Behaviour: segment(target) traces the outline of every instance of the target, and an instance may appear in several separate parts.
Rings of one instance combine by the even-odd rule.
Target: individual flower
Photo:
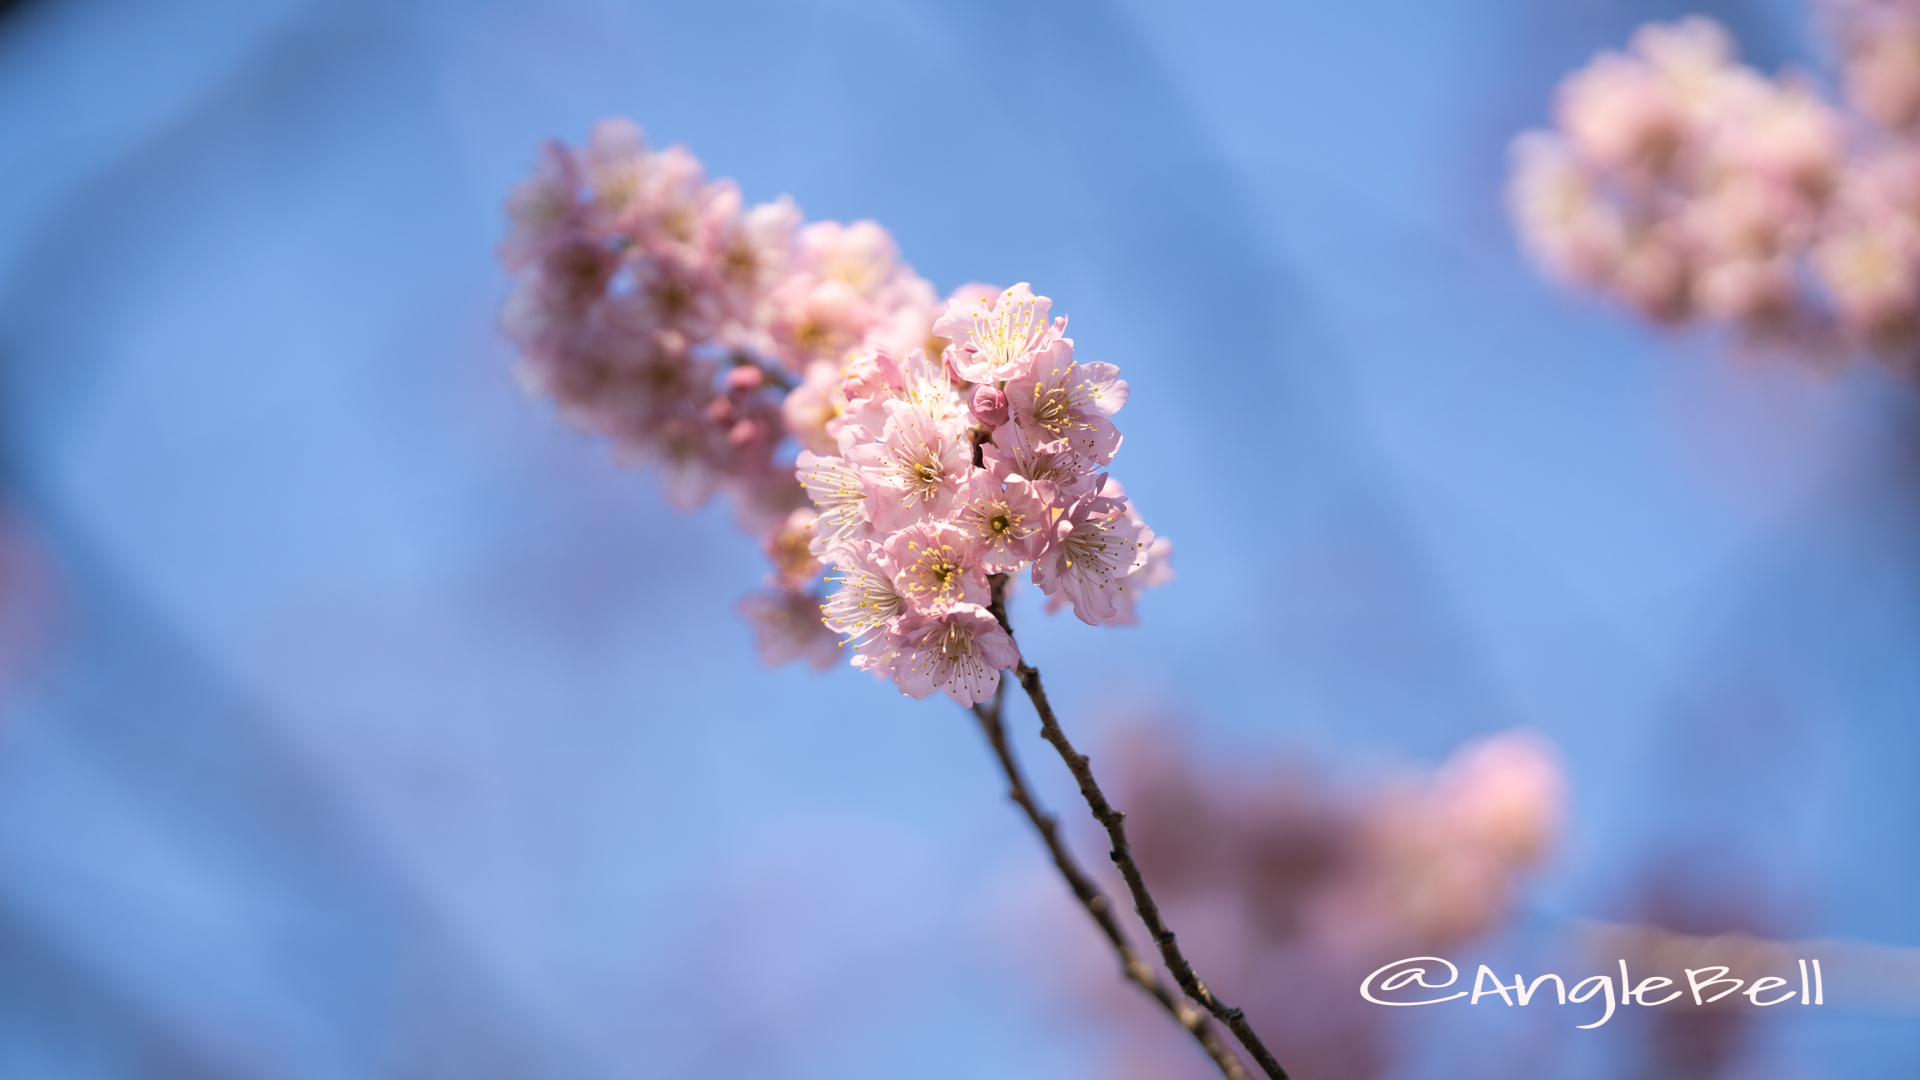
[[[976,421],[990,428],[996,428],[1007,423],[1010,417],[1009,402],[1003,390],[990,384],[983,383],[975,386],[968,403],[969,411]]]
[[[1081,364],[1074,359],[1071,339],[1056,339],[1033,358],[1028,373],[1007,382],[1005,389],[1012,419],[1030,433],[1036,442],[1064,440],[1073,451],[1085,459],[1102,464],[1111,462],[1122,438],[1109,418],[1127,402],[1128,388],[1113,365],[1099,362]]]
[[[906,599],[913,611],[938,612],[964,602],[983,606],[989,598],[972,539],[964,531],[944,523],[921,523],[901,530],[886,538],[882,548],[896,570],[894,581],[898,594]]]
[[[1091,491],[1100,463],[1078,452],[1065,440],[1039,441],[1031,429],[1024,425],[1009,423],[995,430],[990,441],[982,447],[984,467],[1002,479],[1016,477],[1028,483],[1036,497],[1048,505],[1062,509],[1075,499]]]
[[[818,455],[803,450],[796,460],[797,474],[818,511],[814,526],[815,536],[812,549],[815,554],[822,554],[845,542],[864,538],[872,532],[871,518],[873,501],[867,475],[840,457]]]
[[[1011,637],[987,609],[976,604],[958,604],[932,614],[909,613],[896,620],[887,631],[895,652],[891,670],[897,686],[909,696],[922,700],[936,691],[944,692],[963,708],[991,700],[998,687],[1001,671],[1018,663],[1019,656]]]
[[[1860,340],[1873,345],[1910,338],[1920,322],[1920,233],[1912,222],[1895,219],[1833,231],[1814,252],[1814,267],[1841,316]]]
[[[620,458],[632,464],[653,466],[659,470],[669,501],[683,511],[701,506],[718,491],[725,478],[725,467],[729,457],[725,434],[699,416],[681,414],[667,417],[657,422],[645,437],[619,444]]]
[[[1644,61],[1614,53],[1605,53],[1561,84],[1555,116],[1583,158],[1606,167],[1653,173],[1665,172],[1684,143],[1689,125],[1686,110],[1675,92]]]
[[[657,254],[677,254],[692,261],[704,254],[702,226],[706,219],[707,204],[720,193],[706,182],[704,170],[699,161],[683,147],[675,146],[650,154],[641,182],[642,186],[627,223],[643,246]]]
[[[1095,493],[1078,498],[1053,526],[1052,544],[1034,563],[1032,578],[1046,595],[1064,595],[1078,618],[1091,625],[1113,622],[1122,616],[1121,600],[1132,574],[1145,564],[1153,537],[1151,531],[1125,511],[1124,502]]]
[[[942,519],[949,514],[971,471],[971,448],[963,432],[943,427],[925,408],[898,400],[886,402],[887,423],[879,441],[854,447],[847,455],[852,465],[861,472],[874,496],[872,506],[875,524],[889,531],[933,517]]]
[[[933,325],[932,333],[953,343],[948,360],[958,375],[969,382],[990,383],[1016,378],[1025,373],[1035,354],[1059,337],[1064,330],[1065,319],[1049,323],[1050,299],[1033,295],[1027,283],[1020,283],[996,296],[983,294],[955,298]]]
[[[1032,494],[1031,485],[1021,477],[997,475],[987,470],[975,470],[953,516],[953,523],[978,553],[979,565],[988,573],[1013,572],[1040,553],[1039,545],[1051,537],[1050,527],[1053,520],[1045,504]]]
[[[710,339],[719,333],[728,315],[727,302],[719,283],[702,266],[674,254],[655,257],[630,259],[626,267],[626,278],[620,283],[625,291],[616,301],[628,310],[625,317],[634,323],[674,330],[693,342]]]
[[[828,579],[835,587],[822,608],[824,626],[858,646],[877,636],[886,625],[907,611],[907,602],[895,585],[896,568],[891,558],[879,545],[865,541],[854,541],[834,548],[835,566]]]
[[[899,387],[892,392],[895,399],[915,406],[924,411],[933,422],[944,429],[952,429],[967,422],[969,410],[939,357],[917,348],[908,354],[899,365]]]

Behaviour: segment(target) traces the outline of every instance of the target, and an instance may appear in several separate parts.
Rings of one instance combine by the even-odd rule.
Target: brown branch
[[[1074,776],[1093,815],[1107,833],[1112,846],[1111,857],[1122,873],[1139,915],[1151,935],[1165,965],[1186,995],[1228,1026],[1271,1080],[1289,1080],[1289,1076],[1246,1021],[1243,1010],[1226,1006],[1203,983],[1178,946],[1174,932],[1167,925],[1133,857],[1124,829],[1124,814],[1112,807],[1091,771],[1089,757],[1076,751],[1056,719],[1041,684],[1040,673],[1021,658],[1014,670],[1041,720],[1041,736],[1055,748]],[[991,575],[992,591],[990,609],[1010,637],[1013,632],[1005,610],[1006,574]]]
[[[1004,677],[992,702],[975,704],[972,709],[989,741],[1009,783],[1009,797],[1025,812],[1047,847],[1060,874],[1109,941],[1120,960],[1122,975],[1152,997],[1195,1038],[1228,1080],[1252,1080],[1250,1075],[1210,1022],[1206,1014],[1179,998],[1166,987],[1156,970],[1132,946],[1114,913],[1111,901],[1077,863],[1059,835],[1057,820],[1034,800],[1000,720],[1008,681]]]

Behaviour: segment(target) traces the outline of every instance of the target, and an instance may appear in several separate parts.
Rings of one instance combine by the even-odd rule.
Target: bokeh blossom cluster
[[[1872,353],[1905,367],[1920,347],[1920,67],[1920,0],[1826,0],[1842,63],[1843,102],[1823,97],[1811,77],[1788,73],[1773,78],[1740,64],[1726,30],[1704,17],[1642,27],[1626,52],[1603,52],[1558,87],[1554,130],[1529,132],[1516,139],[1508,201],[1526,247],[1545,268],[1564,280],[1610,295],[1651,319],[1674,325],[1704,319],[1736,327],[1748,341],[1819,356]]]
[[[941,690],[964,706],[990,698],[1018,653],[989,606],[989,575],[1027,571],[1054,608],[1068,606],[1088,624],[1132,623],[1136,592],[1170,577],[1170,543],[1149,531],[1107,469],[1122,441],[1112,421],[1129,392],[1112,364],[1079,362],[1064,323],[1027,287],[964,286],[946,302],[901,259],[892,236],[877,223],[806,222],[790,198],[748,207],[734,182],[711,180],[685,148],[652,149],[633,123],[609,119],[578,150],[549,142],[536,171],[509,199],[510,231],[500,255],[517,280],[503,317],[529,388],[552,398],[575,424],[608,438],[622,460],[656,467],[673,502],[691,508],[724,491],[743,526],[759,533],[772,566],[765,588],[742,601],[769,663],[801,658],[824,668],[848,645],[853,662],[919,699]]]
[[[1369,1080],[1392,1072],[1392,1043],[1382,1025],[1391,1011],[1367,1004],[1352,990],[1366,971],[1401,956],[1436,955],[1497,928],[1508,916],[1525,873],[1548,856],[1559,834],[1565,783],[1556,753],[1540,736],[1516,730],[1463,746],[1433,774],[1403,777],[1360,792],[1336,792],[1299,767],[1220,769],[1197,766],[1159,735],[1135,733],[1118,747],[1119,787],[1126,801],[1136,856],[1192,953],[1208,957],[1208,981],[1247,1012],[1294,1075],[1333,1080]],[[1123,1053],[1120,1076],[1204,1076],[1188,1047],[1143,1030]],[[1103,964],[1085,967],[1083,994],[1119,1020],[1131,1006]]]

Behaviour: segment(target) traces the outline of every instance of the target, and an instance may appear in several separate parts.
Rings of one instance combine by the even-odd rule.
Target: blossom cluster
[[[1557,757],[1542,737],[1518,730],[1463,746],[1432,775],[1405,777],[1356,793],[1336,794],[1300,768],[1217,770],[1196,766],[1160,737],[1137,733],[1119,749],[1120,786],[1136,857],[1189,950],[1208,956],[1207,982],[1241,1007],[1296,1074],[1365,1080],[1392,1073],[1391,1044],[1381,1026],[1385,1012],[1352,993],[1357,974],[1395,956],[1435,955],[1496,928],[1508,915],[1522,875],[1548,855],[1558,835],[1565,787]],[[1170,1041],[1128,1048],[1125,1075],[1198,1076],[1189,1048]],[[1122,1016],[1138,1005],[1113,989],[1109,966],[1086,967],[1087,992]]]
[[[1122,440],[1111,418],[1127,401],[1128,387],[1111,363],[1078,361],[1064,318],[1050,318],[1051,301],[1023,283],[998,293],[982,288],[955,296],[931,329],[938,346],[896,358],[881,350],[863,351],[837,373],[814,367],[806,387],[789,399],[789,417],[802,444],[798,471],[818,511],[810,551],[834,567],[836,588],[826,606],[827,625],[855,646],[854,665],[893,680],[903,692],[920,699],[939,689],[964,706],[989,699],[1002,672],[1019,660],[1010,637],[989,607],[988,575],[1029,572],[1055,607],[1068,605],[1088,624],[1132,623],[1137,591],[1167,579],[1171,546],[1142,523],[1119,486],[1105,471]]]
[[[1739,63],[1726,30],[1704,18],[1644,26],[1627,52],[1604,52],[1560,84],[1553,130],[1528,132],[1517,139],[1508,200],[1525,245],[1545,268],[1567,281],[1611,295],[1646,316],[1669,325],[1705,319],[1733,326],[1751,341],[1820,354],[1875,353],[1895,362],[1910,362],[1920,338],[1920,5],[1916,0],[1828,0],[1844,63],[1845,104],[1827,101],[1808,78],[1789,73],[1771,78]]]
[[[502,260],[517,279],[502,321],[521,351],[521,378],[579,426],[608,438],[623,461],[657,467],[670,500],[689,509],[724,491],[773,564],[766,586],[741,602],[769,663],[801,658],[824,668],[850,643],[854,666],[891,679],[915,698],[940,690],[966,705],[992,695],[1001,671],[1017,661],[1010,638],[989,610],[988,575],[1030,570],[1053,607],[1068,605],[1087,623],[1131,623],[1136,590],[1168,579],[1170,545],[1145,527],[1105,468],[1121,443],[1110,417],[1126,402],[1127,386],[1108,363],[1079,363],[1048,298],[968,284],[943,305],[878,223],[807,222],[788,197],[748,207],[733,181],[708,179],[700,162],[681,146],[655,150],[630,121],[600,122],[583,148],[547,143],[535,173],[512,194]]]

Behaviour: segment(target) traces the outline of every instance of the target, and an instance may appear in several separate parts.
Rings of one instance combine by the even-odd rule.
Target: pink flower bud
[[[749,419],[741,419],[730,428],[728,434],[728,442],[737,447],[751,444],[760,438],[764,430],[763,426],[755,420]]]
[[[1008,401],[1004,392],[989,384],[982,384],[976,387],[972,395],[970,408],[973,415],[978,421],[991,427],[999,427],[1007,422],[1009,415]]]
[[[751,366],[738,366],[729,372],[726,380],[729,391],[751,391],[759,389],[764,384],[764,376],[759,368]]]

